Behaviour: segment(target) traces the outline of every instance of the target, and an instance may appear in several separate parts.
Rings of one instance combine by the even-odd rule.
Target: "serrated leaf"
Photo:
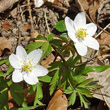
[[[66,30],[66,28],[64,20],[62,20],[58,22],[55,27],[57,31],[61,32],[65,32]]]
[[[71,96],[69,98],[69,105],[73,105],[75,103],[76,97],[76,91],[74,89],[73,92]]]
[[[43,97],[42,85],[39,81],[39,83],[37,83],[37,89],[35,98],[34,103],[34,107],[38,102],[38,101],[42,99]]]
[[[78,87],[83,87],[87,86],[87,84],[91,82],[93,79],[92,77],[91,79],[87,79],[79,84],[78,83]]]
[[[44,82],[48,82],[48,84],[51,80],[52,78],[52,75],[51,77],[48,73],[47,75],[40,77],[38,77],[39,80]]]
[[[109,68],[110,68],[110,65],[104,65],[100,66],[89,66],[85,67],[85,68],[82,73],[85,74],[89,73],[90,72],[102,72]]]
[[[85,63],[80,65],[76,67],[74,74],[75,76],[82,75],[83,72],[87,63],[85,61]]]
[[[57,70],[53,78],[52,79],[51,83],[49,84],[51,85],[50,88],[50,95],[52,95],[56,87],[57,81],[58,83],[59,75],[59,70]]]
[[[88,108],[89,104],[89,102],[84,96],[79,93],[78,94],[80,99],[81,105],[82,107],[84,103],[84,107],[87,108]]]
[[[48,42],[44,42],[41,48],[43,52],[42,57],[42,58],[46,56],[48,52],[49,44]]]
[[[91,93],[88,89],[82,87],[78,87],[76,88],[77,92],[78,92],[88,97],[93,97]]]

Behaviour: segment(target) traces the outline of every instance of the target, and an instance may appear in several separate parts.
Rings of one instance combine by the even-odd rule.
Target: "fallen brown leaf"
[[[0,37],[0,57],[3,53],[4,49],[8,49],[10,51],[12,47],[12,46],[11,42],[4,37]]]
[[[0,3],[0,13],[5,11],[6,9],[10,8],[13,4],[17,2],[19,0],[1,0]]]
[[[52,98],[49,103],[48,106],[47,110],[67,110],[68,105],[68,101],[65,94],[60,90],[57,90]]]
[[[96,21],[96,12],[98,9],[102,0],[75,0],[75,1],[78,6],[80,11],[85,11],[90,17],[92,19],[95,21]]]

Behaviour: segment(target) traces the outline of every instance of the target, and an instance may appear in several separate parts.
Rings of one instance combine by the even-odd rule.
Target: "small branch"
[[[33,21],[32,17],[31,10],[30,0],[27,0],[28,5],[27,3],[28,7],[28,9],[30,18],[31,24],[31,35],[34,31]]]
[[[104,31],[110,26],[110,22],[106,27],[99,32],[95,37],[96,38]]]
[[[44,10],[44,16],[47,28],[49,35],[50,33],[50,32],[47,19],[46,12],[46,10]]]

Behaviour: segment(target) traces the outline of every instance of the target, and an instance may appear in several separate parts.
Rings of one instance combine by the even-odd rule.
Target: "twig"
[[[28,7],[28,9],[30,18],[31,24],[31,33],[35,32],[34,31],[33,21],[31,11],[30,0],[27,0],[28,5],[27,3]]]
[[[105,28],[98,33],[95,37],[96,38],[104,31],[110,26],[110,22]]]
[[[47,28],[49,35],[50,33],[50,32],[47,19],[46,12],[46,10],[44,10],[44,16]]]

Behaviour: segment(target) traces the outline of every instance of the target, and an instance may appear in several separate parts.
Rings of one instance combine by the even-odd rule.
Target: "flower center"
[[[22,69],[24,70],[22,71],[31,72],[33,67],[33,66],[30,60],[29,62],[24,61],[23,64]]]
[[[77,30],[76,35],[77,37],[83,39],[84,37],[88,37],[86,36],[88,35],[86,31],[87,31],[87,29],[81,28]]]

